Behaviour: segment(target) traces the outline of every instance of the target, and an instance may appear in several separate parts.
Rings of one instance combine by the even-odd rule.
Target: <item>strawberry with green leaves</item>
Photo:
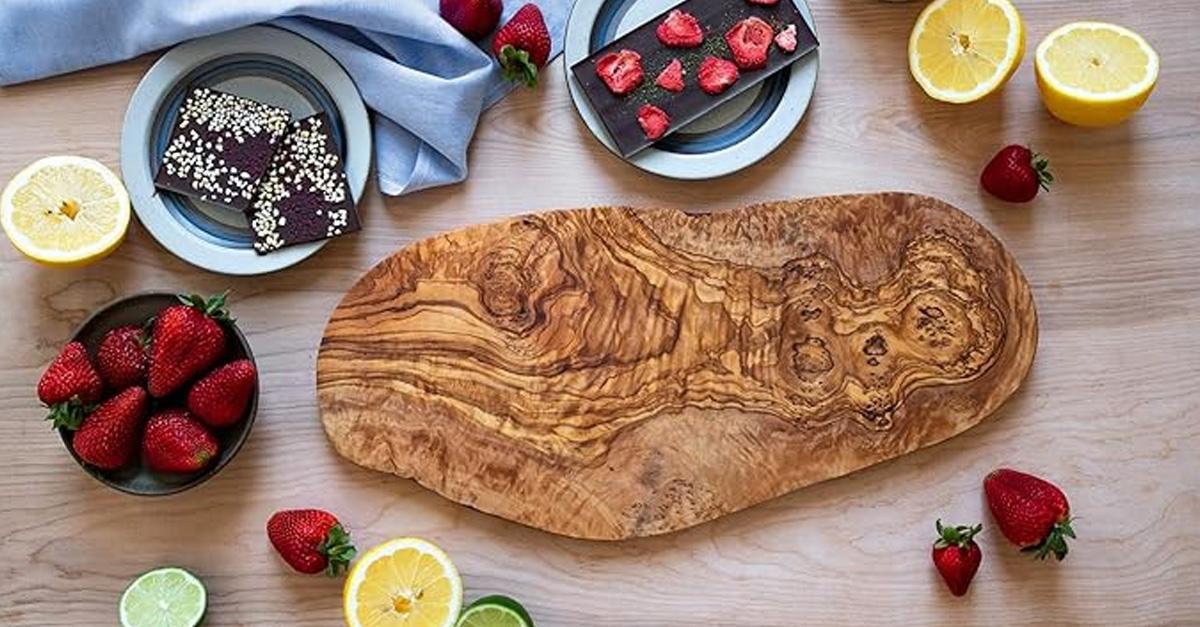
[[[970,526],[943,526],[939,519],[935,525],[938,535],[932,550],[932,561],[953,595],[964,596],[981,563],[982,553],[974,538],[982,529],[982,525]]]
[[[225,303],[226,293],[206,299],[198,295],[180,296],[181,304],[165,308],[157,316],[152,326],[148,376],[148,390],[153,397],[161,398],[169,395],[212,366],[226,351],[226,335],[222,323],[231,322]]]
[[[55,427],[78,428],[91,404],[100,400],[104,389],[103,382],[89,358],[86,347],[78,341],[73,341],[64,346],[42,375],[37,386],[38,398],[52,410],[48,418],[54,422]]]
[[[552,45],[551,39],[541,11],[536,4],[528,3],[521,7],[497,33],[493,41],[492,49],[495,57],[499,63],[503,74],[507,79],[532,87],[536,87],[539,71],[548,61]]]
[[[349,534],[334,515],[319,509],[281,510],[270,517],[267,525],[268,539],[284,560],[296,571],[307,574],[323,572],[330,576],[335,576],[346,569],[356,553],[356,549],[351,542]]]
[[[984,488],[988,506],[1002,533],[1009,541],[1041,560],[1052,554],[1060,562],[1068,553],[1067,538],[1075,538],[1069,504],[1063,492],[1056,486],[1038,477],[1006,468],[992,471],[984,480]]]
[[[88,414],[74,434],[71,443],[72,449],[86,463],[105,470],[116,470],[131,463],[137,450],[137,433],[148,407],[148,396],[143,388],[134,385],[101,404]]]

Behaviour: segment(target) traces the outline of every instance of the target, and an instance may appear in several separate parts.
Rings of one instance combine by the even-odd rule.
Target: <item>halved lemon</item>
[[[1159,68],[1159,56],[1141,36],[1121,26],[1099,22],[1077,22],[1065,25],[1050,33],[1038,46],[1035,57],[1036,76],[1043,103],[1054,116],[1068,123],[1083,126],[1107,126],[1122,122],[1140,109],[1156,85]]]
[[[1025,40],[1024,28],[1020,15],[1009,0],[934,0],[919,15],[910,35],[908,50],[910,73],[928,95],[936,100],[953,103],[973,102],[991,94],[1007,82],[1017,68],[1024,54]]]
[[[371,549],[358,560],[348,576],[344,588],[344,615],[348,627],[453,627],[462,608],[463,595],[461,580],[455,567],[447,555],[434,544],[419,538],[403,537],[387,541]]]
[[[54,156],[38,160],[16,175],[0,196],[0,223],[13,245],[26,256],[41,263],[57,266],[75,266],[93,262],[107,255],[122,242],[130,221],[130,199],[120,179],[104,165],[92,159],[72,156]]]

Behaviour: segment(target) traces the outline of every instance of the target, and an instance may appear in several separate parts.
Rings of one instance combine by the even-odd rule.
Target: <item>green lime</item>
[[[503,595],[491,595],[479,599],[468,606],[458,619],[455,627],[534,627],[534,622],[523,606],[514,599]]]
[[[207,593],[202,583],[192,574],[180,568],[167,567],[150,571],[140,576],[127,587],[120,599],[119,612],[122,627],[194,627],[199,624],[205,613]]]

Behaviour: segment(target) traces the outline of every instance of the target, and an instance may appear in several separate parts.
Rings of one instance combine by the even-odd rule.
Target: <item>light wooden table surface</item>
[[[385,201],[372,189],[363,206],[364,233],[332,243],[312,260],[277,275],[237,280],[197,270],[170,256],[137,224],[112,258],[82,270],[56,271],[32,265],[1,244],[0,454],[0,624],[31,626],[112,625],[119,593],[135,574],[165,563],[185,566],[202,576],[210,589],[210,625],[336,625],[340,619],[340,582],[288,573],[265,541],[264,522],[276,509],[317,505],[339,513],[362,548],[396,535],[423,535],[445,546],[463,572],[468,598],[501,591],[524,600],[540,625],[621,626],[645,625],[992,624],[1200,624],[1200,125],[1200,16],[1192,0],[1020,0],[1032,46],[1052,28],[1071,20],[1102,18],[1132,27],[1147,37],[1164,58],[1160,84],[1145,110],[1127,125],[1095,132],[1067,127],[1046,115],[1037,98],[1030,55],[999,98],[965,107],[927,101],[908,77],[903,49],[919,4],[890,5],[869,0],[811,0],[822,44],[820,83],[807,120],[783,147],[759,165],[718,181],[682,184],[640,173],[606,153],[576,117],[556,62],[540,92],[515,94],[485,116],[471,153],[471,176],[466,184]],[[602,204],[667,205],[703,212],[766,199],[895,188],[934,194],[958,205],[994,231],[1023,266],[1039,304],[1042,343],[1027,385],[992,420],[944,444],[665,538],[608,544],[569,540],[524,528],[451,503],[406,481],[341,462],[326,443],[316,412],[313,369],[316,349],[328,313],[359,274],[400,246],[444,230],[536,210]],[[259,357],[264,391],[258,423],[246,448],[218,478],[181,496],[146,501],[109,491],[80,472],[42,420],[33,385],[57,348],[90,310],[114,297],[149,288],[215,291],[233,288],[233,306]],[[88,154],[116,168],[118,139],[128,97],[153,57],[0,91],[0,180],[37,157],[55,153]],[[1036,472],[1063,485],[1077,515],[1079,539],[1064,563],[1037,563],[1018,553],[989,528],[983,537],[984,563],[967,598],[951,598],[928,562],[934,519],[990,524],[981,496],[980,479],[1000,464]],[[979,193],[975,177],[995,148],[1024,141],[1050,156],[1059,180],[1052,193],[1027,206],[1004,205]]]

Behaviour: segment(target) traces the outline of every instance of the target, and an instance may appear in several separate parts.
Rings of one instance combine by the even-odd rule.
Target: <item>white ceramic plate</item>
[[[273,272],[298,263],[318,251],[328,240],[293,246],[260,256],[252,249],[252,233],[243,213],[155,188],[153,181],[179,107],[187,90],[196,86],[210,87],[289,109],[295,120],[324,110],[334,122],[334,138],[341,150],[353,198],[361,199],[369,171],[371,155],[371,132],[367,110],[353,81],[332,57],[307,39],[274,27],[255,26],[188,42],[173,48],[152,66],[135,91],[125,117],[121,146],[122,173],[139,221],[166,249],[189,263],[214,272],[236,275],[252,275]]]
[[[637,167],[659,175],[681,179],[706,179],[730,174],[756,163],[778,147],[798,125],[806,112],[815,88],[819,63],[818,49],[653,145],[634,154],[627,160]],[[570,71],[572,66],[592,53],[679,2],[675,0],[576,0],[566,30],[564,57],[568,86],[576,109],[592,133],[608,150],[620,156],[600,119]],[[805,0],[792,0],[811,29],[816,33],[811,12]]]

